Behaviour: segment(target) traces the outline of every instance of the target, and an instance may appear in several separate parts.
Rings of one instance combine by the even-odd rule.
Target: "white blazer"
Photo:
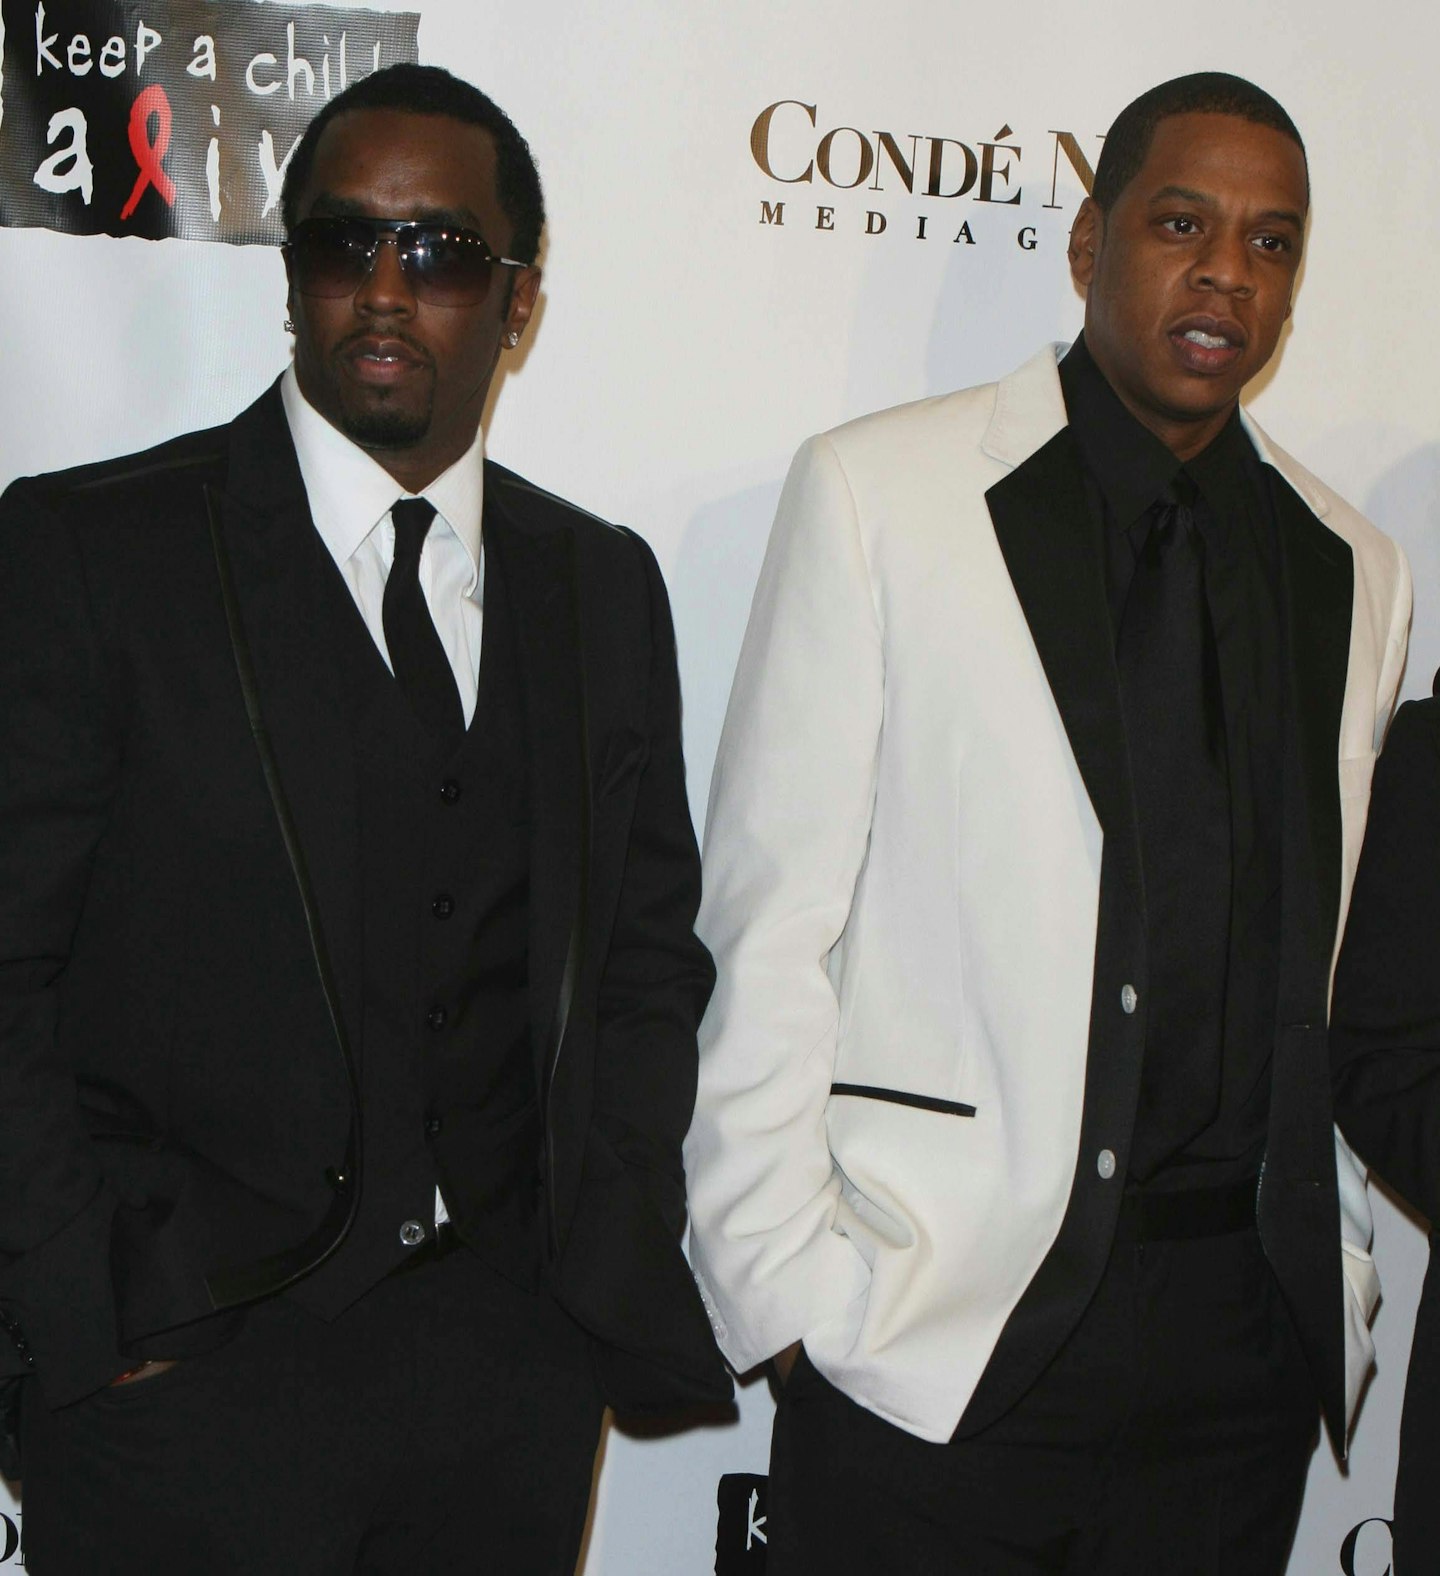
[[[711,786],[700,933],[715,955],[719,983],[703,1026],[697,1111],[686,1145],[694,1267],[722,1351],[742,1372],[801,1337],[816,1368],[858,1403],[925,1440],[951,1437],[1010,1314],[1056,1238],[1076,1174],[1094,973],[1102,834],[1003,558],[984,494],[1067,424],[1054,346],[1002,381],[864,417],[805,443],[790,469],[754,601]],[[1410,574],[1400,549],[1246,422],[1256,448],[1354,554],[1354,602],[1338,761],[1343,836],[1342,917],[1362,836],[1370,773],[1402,672],[1410,609]],[[1363,1173],[1337,1136],[1344,1243],[1347,1407],[1352,1407],[1373,1355],[1367,1324],[1378,1294]],[[831,1091],[836,1083],[917,1094],[921,1105]]]

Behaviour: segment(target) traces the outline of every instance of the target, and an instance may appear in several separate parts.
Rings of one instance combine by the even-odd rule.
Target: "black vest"
[[[386,667],[338,571],[324,565],[328,619],[344,672],[359,791],[364,1020],[351,1029],[359,1064],[363,1153],[358,1214],[342,1247],[291,1293],[318,1313],[333,1317],[433,1235],[437,1181],[454,1225],[466,1244],[507,1277],[532,1286],[538,1277],[541,1126],[528,1009],[529,827],[525,722],[513,619],[493,554],[486,554],[482,649],[476,710],[471,728],[454,751],[439,748],[418,722]]]

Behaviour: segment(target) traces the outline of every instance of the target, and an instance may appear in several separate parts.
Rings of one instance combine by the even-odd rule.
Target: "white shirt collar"
[[[338,430],[309,403],[300,390],[292,362],[281,379],[281,395],[315,527],[337,564],[346,562],[381,522],[403,490],[378,462]],[[422,492],[468,554],[478,582],[482,548],[484,429],[478,428],[472,446]]]

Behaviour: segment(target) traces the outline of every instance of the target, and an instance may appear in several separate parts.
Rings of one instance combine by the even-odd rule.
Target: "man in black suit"
[[[295,367],[233,423],[115,462],[15,483],[0,505],[0,1307],[0,1373],[18,1377],[27,1561],[42,1576],[142,1571],[572,1571],[580,1541],[603,1405],[653,1409],[730,1392],[678,1243],[685,1207],[679,1147],[694,1098],[694,1033],[713,975],[692,928],[699,884],[680,753],[677,671],[665,592],[648,548],[484,459],[480,415],[500,353],[523,334],[537,298],[542,196],[527,145],[491,100],[441,70],[403,65],[364,80],[322,109],[291,160],[284,199]]]
[[[1362,1157],[1431,1220],[1431,1259],[1417,1315],[1406,1385],[1393,1521],[1395,1570],[1402,1576],[1433,1569],[1440,1549],[1440,1505],[1433,1489],[1440,1466],[1440,1271],[1434,1232],[1440,1217],[1440,841],[1435,828],[1440,809],[1440,697],[1407,703],[1397,714],[1375,773],[1371,808],[1335,983],[1331,1041],[1337,1120]]]

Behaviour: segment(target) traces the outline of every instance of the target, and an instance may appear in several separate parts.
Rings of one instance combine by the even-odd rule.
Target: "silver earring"
[[[293,318],[287,316],[284,322],[283,327],[285,332],[292,334],[296,333],[296,325]]]
[[[518,345],[519,339],[519,332],[511,330],[505,336],[507,346],[513,349]]]

